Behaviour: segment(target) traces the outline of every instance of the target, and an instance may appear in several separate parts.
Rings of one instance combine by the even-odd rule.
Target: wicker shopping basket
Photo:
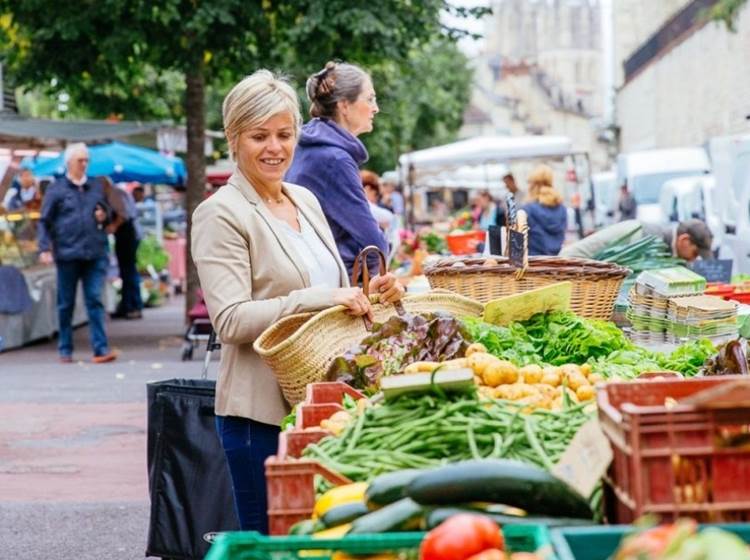
[[[344,306],[336,306],[319,312],[290,315],[273,324],[261,334],[254,344],[254,349],[274,372],[286,399],[292,405],[305,399],[306,384],[323,381],[332,360],[357,344],[368,335],[372,326],[361,318],[349,315]],[[381,304],[377,295],[370,295],[375,322],[383,322],[396,313],[424,313],[442,311],[458,317],[481,315],[484,305],[446,290],[437,290],[424,294],[406,295],[399,306]],[[369,286],[367,267],[363,267],[364,278],[363,287],[367,294]],[[381,270],[385,270],[385,259],[381,256]],[[354,277],[356,282],[359,267],[355,266]],[[365,250],[359,257],[364,261]]]
[[[491,300],[526,291],[556,282],[573,281],[571,310],[582,317],[610,320],[622,280],[630,273],[629,269],[614,264],[584,259],[552,257],[529,257],[527,269],[520,269],[512,265],[506,257],[492,257],[486,258],[445,258],[424,270],[432,288],[446,289],[485,304]]]

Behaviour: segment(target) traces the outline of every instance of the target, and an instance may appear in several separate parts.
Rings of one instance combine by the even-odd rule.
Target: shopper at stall
[[[89,324],[90,340],[93,351],[93,363],[102,363],[114,360],[117,355],[110,349],[105,329],[105,312],[101,297],[108,267],[106,223],[110,217],[102,183],[86,176],[89,159],[88,150],[85,144],[76,143],[68,146],[65,151],[66,175],[48,187],[45,193],[41,210],[39,247],[41,262],[47,264],[54,262],[57,268],[57,302],[59,325],[58,349],[61,363],[73,362],[73,336],[72,321],[78,283],[82,284]]]
[[[527,212],[528,230],[528,249],[529,255],[558,255],[564,242],[567,225],[567,210],[562,203],[562,197],[552,184],[552,174],[550,169],[545,166],[540,166],[530,175],[529,190],[533,200],[522,208]]]
[[[483,230],[488,230],[490,226],[498,225],[498,206],[493,199],[491,193],[485,190],[480,193],[477,200],[478,211],[477,222],[478,227]]]
[[[405,211],[405,207],[404,198],[402,194],[399,190],[395,182],[389,180],[387,181],[381,181],[381,205],[382,205],[391,211],[399,218],[403,218]]]
[[[137,249],[142,236],[140,230],[137,226],[138,211],[133,196],[124,188],[113,185],[108,177],[103,177],[110,204],[115,210],[116,222],[108,225],[107,232],[113,234],[115,239],[115,250],[121,282],[121,296],[117,307],[111,317],[115,319],[141,319],[143,306],[140,290],[140,276],[137,269],[136,260]]]
[[[361,185],[358,167],[368,160],[368,154],[364,144],[356,137],[372,130],[374,117],[379,111],[371,78],[364,70],[352,64],[329,62],[324,69],[311,76],[307,81],[306,90],[311,103],[310,112],[313,118],[303,127],[295,157],[286,179],[310,189],[319,201],[334,235],[339,251],[347,269],[351,271],[355,258],[364,247],[374,244],[384,252],[388,251],[386,240],[371,212]],[[377,266],[377,258],[368,262],[371,269]]]
[[[381,229],[390,241],[391,235],[395,227],[394,221],[395,217],[393,213],[379,204],[380,200],[380,181],[377,174],[368,170],[362,170],[360,174],[362,185],[372,213]]]
[[[713,235],[706,223],[698,219],[691,219],[676,224],[664,225],[646,224],[636,220],[628,220],[606,227],[583,239],[563,248],[560,255],[566,257],[591,258],[603,249],[626,240],[631,242],[648,235],[653,235],[659,237],[671,248],[673,256],[692,262],[698,258],[707,259],[713,259],[714,255],[712,249]]]
[[[3,206],[6,211],[15,211],[33,207],[36,203],[38,209],[40,197],[33,172],[27,168],[23,168],[11,185],[7,192],[3,201]]]
[[[637,214],[637,202],[628,188],[627,183],[623,183],[620,188],[620,194],[618,202],[619,221],[623,221],[633,219],[635,219]]]
[[[346,269],[336,249],[335,240],[316,197],[305,188],[282,181],[293,158],[301,120],[295,89],[266,70],[260,70],[235,85],[223,102],[224,129],[236,168],[226,185],[200,204],[193,215],[192,252],[212,324],[222,343],[221,365],[216,391],[217,429],[228,459],[238,517],[242,530],[268,531],[264,460],[276,451],[280,422],[290,411],[272,371],[253,350],[253,342],[267,327],[286,315],[322,309],[337,304],[346,306],[352,315],[371,315],[371,303],[359,287],[349,287]],[[369,289],[380,293],[381,299],[389,303],[400,299],[404,290],[390,274],[372,279]]]

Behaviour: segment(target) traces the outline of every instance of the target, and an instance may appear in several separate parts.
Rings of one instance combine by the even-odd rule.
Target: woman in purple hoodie
[[[374,117],[379,111],[371,78],[364,70],[353,64],[328,62],[324,69],[311,76],[306,85],[312,119],[302,127],[302,131],[292,165],[286,175],[286,181],[308,188],[315,194],[321,205],[333,233],[341,257],[350,274],[356,257],[365,246],[376,245],[387,255],[388,249],[386,240],[372,214],[360,181],[359,168],[368,158],[367,150],[357,136],[372,131]],[[368,264],[372,272],[376,273],[377,259],[373,258]]]

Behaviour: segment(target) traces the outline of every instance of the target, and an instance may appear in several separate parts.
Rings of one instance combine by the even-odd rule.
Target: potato
[[[464,358],[456,358],[458,359],[453,359],[445,361],[440,363],[440,367],[441,366],[445,368],[453,368],[458,369],[465,368],[469,367],[468,363],[468,359]]]
[[[590,386],[589,382],[583,374],[579,373],[570,373],[567,378],[567,384],[573,391],[577,391],[579,387],[586,386]]]
[[[532,364],[522,367],[519,372],[519,375],[522,376],[525,383],[534,384],[539,383],[542,378],[544,373],[542,369],[539,365]]]
[[[508,384],[515,383],[518,379],[518,370],[512,363],[505,361],[497,360],[490,364],[486,367],[482,376],[486,384],[495,387],[502,384]]]
[[[488,353],[474,352],[467,360],[468,366],[473,370],[475,374],[482,376],[486,368],[498,359]]]
[[[560,385],[562,380],[561,375],[558,368],[548,367],[543,369],[543,375],[540,381],[541,383],[549,385],[556,387]]]
[[[469,357],[476,352],[485,354],[489,352],[483,344],[479,343],[471,343],[467,348],[465,352],[465,357]]]
[[[418,361],[410,364],[404,368],[404,373],[432,372],[435,369],[441,365],[439,362],[425,361]]]
[[[586,363],[587,364],[582,364],[580,367],[582,373],[587,376],[587,377],[591,375],[592,371],[592,369],[591,365]]]
[[[593,400],[595,396],[595,392],[593,387],[589,385],[582,385],[576,389],[576,394],[577,398],[581,401],[586,401]]]
[[[568,376],[575,375],[582,375],[581,369],[578,365],[574,364],[564,364],[559,368],[563,378],[567,378]]]
[[[601,375],[592,373],[592,374],[588,376],[589,383],[592,385],[596,385],[596,384],[604,381],[604,379]]]
[[[546,398],[551,400],[555,398],[558,394],[556,388],[550,385],[546,384],[539,383],[534,385],[537,391]]]

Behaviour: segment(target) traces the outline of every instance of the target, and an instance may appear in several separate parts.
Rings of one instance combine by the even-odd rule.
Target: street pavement
[[[146,309],[142,320],[108,322],[107,329],[111,346],[120,353],[117,361],[105,364],[92,364],[87,325],[75,330],[74,364],[58,363],[55,340],[44,341],[0,354],[0,539],[0,559],[39,560],[139,559],[144,557],[149,517],[146,459],[146,382],[174,378],[197,378],[201,375],[204,348],[196,349],[193,361],[181,362],[184,298],[177,296],[160,308]],[[216,375],[218,351],[209,374]]]

